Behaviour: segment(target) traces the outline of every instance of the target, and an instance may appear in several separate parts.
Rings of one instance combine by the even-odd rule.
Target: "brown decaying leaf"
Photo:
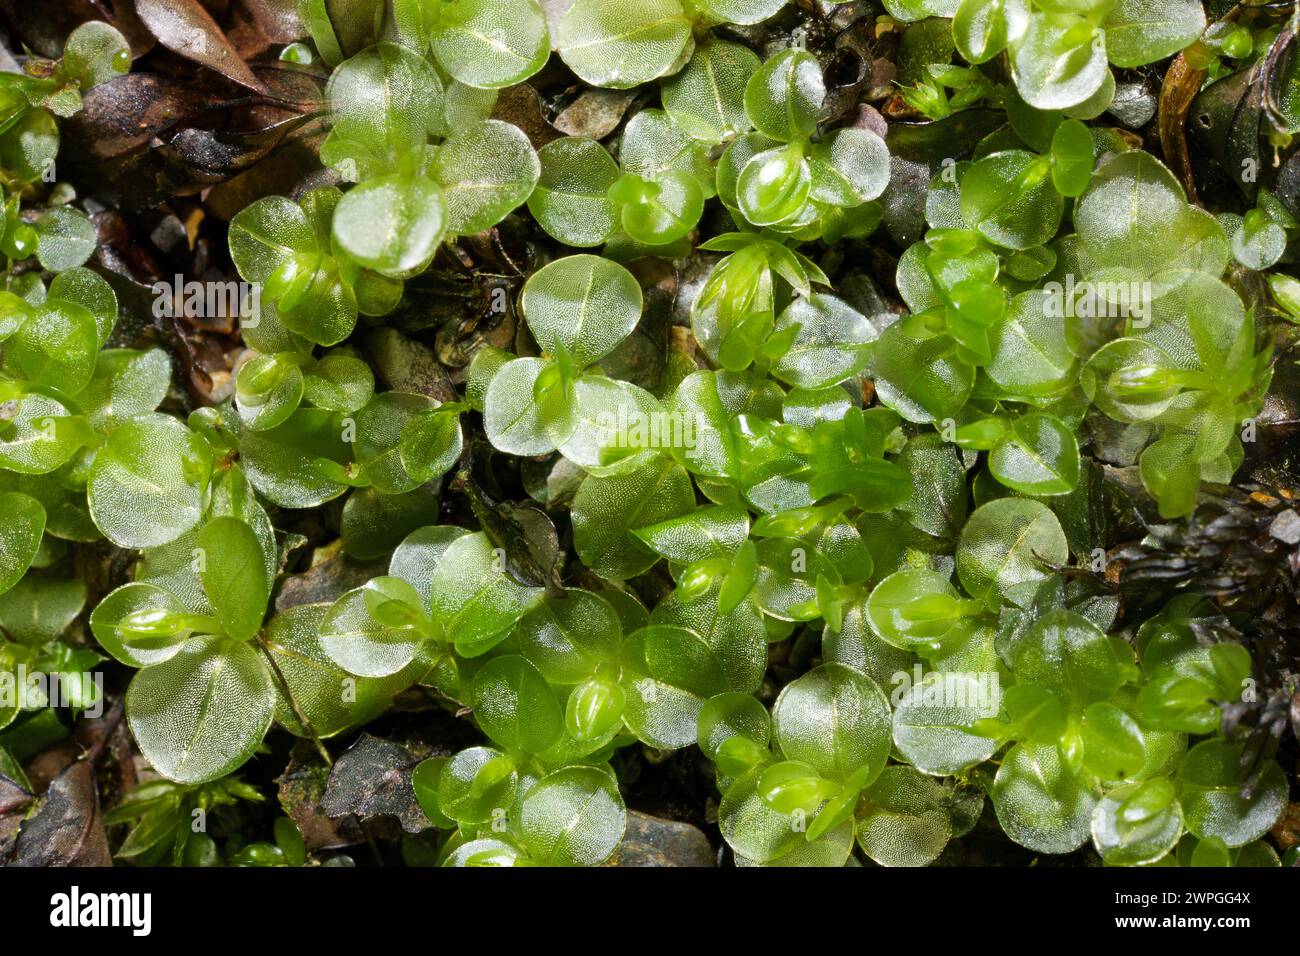
[[[1206,71],[1192,68],[1181,53],[1170,64],[1161,87],[1158,108],[1158,128],[1161,145],[1165,158],[1184,186],[1190,201],[1198,202],[1186,137],[1186,120],[1192,104],[1206,75]]]
[[[330,773],[325,792],[320,802],[321,808],[332,817],[355,816],[363,821],[376,817],[392,817],[397,819],[405,832],[414,834],[428,828],[431,824],[417,803],[411,779],[412,772],[423,757],[414,755],[402,745],[366,733],[345,753],[338,759]]]
[[[55,778],[35,814],[23,824],[15,846],[13,864],[19,866],[112,866],[112,860],[101,818],[93,764],[82,759],[72,764]]]
[[[179,55],[205,66],[254,91],[263,92],[263,86],[206,9],[195,0],[136,0],[138,14],[141,20],[158,39],[161,44]]]

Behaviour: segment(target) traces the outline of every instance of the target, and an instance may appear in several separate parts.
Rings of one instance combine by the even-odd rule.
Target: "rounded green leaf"
[[[785,383],[802,388],[822,388],[840,383],[865,369],[870,357],[866,346],[876,338],[876,330],[866,318],[838,297],[818,293],[794,299],[778,318],[773,333],[789,344],[773,365],[773,374]]]
[[[46,523],[46,511],[39,501],[27,495],[15,492],[0,493],[0,594],[10,590],[23,576],[37,555]]]
[[[261,543],[251,527],[243,521],[233,517],[215,517],[204,526],[197,538],[197,558],[201,558],[199,574],[206,596],[227,634],[239,640],[249,640],[260,630],[272,584],[266,569],[267,563]]]
[[[536,187],[528,199],[528,208],[541,226],[556,240],[567,245],[581,248],[599,245],[609,238],[618,223],[616,204],[606,195],[619,177],[619,167],[606,149],[594,140],[578,137],[562,137],[539,149],[540,175]]]
[[[87,484],[89,509],[97,526],[111,541],[123,548],[149,548],[170,542],[197,524],[202,515],[205,493],[212,467],[212,453],[205,441],[174,418],[153,414],[132,419],[114,430],[106,443],[96,453]]]
[[[626,808],[612,774],[595,767],[574,766],[559,770],[544,777],[524,794],[520,806],[520,837],[533,861],[545,866],[598,866],[611,856],[622,840],[626,824]]]
[[[828,662],[813,670],[786,686],[773,707],[774,736],[785,757],[808,764],[830,779],[842,781],[864,768],[866,781],[874,780],[884,765],[890,749],[891,721],[889,705],[882,691],[870,678],[842,664]]]
[[[1003,601],[1026,607],[1038,585],[1054,573],[1053,568],[1066,565],[1069,555],[1068,543],[1057,516],[1045,505],[1028,499],[1006,498],[985,503],[970,516],[960,538],[956,555],[957,570],[962,584],[971,595],[994,607]]]
[[[841,207],[854,207],[879,197],[889,183],[890,161],[888,149],[882,139],[872,131],[849,128],[835,131],[813,147],[811,162],[811,199]]]
[[[126,693],[126,720],[143,755],[160,774],[178,783],[197,784],[222,777],[241,766],[260,745],[274,715],[275,693],[269,673],[259,653],[250,644],[203,635],[189,640],[176,654],[164,662],[144,668],[133,679]]]
[[[718,144],[752,127],[744,105],[744,88],[761,64],[759,57],[746,46],[721,40],[712,40],[696,47],[695,53],[682,71],[662,82],[663,107],[680,128],[696,139],[709,144]]]
[[[539,402],[536,397],[537,384],[543,375],[554,371],[554,365],[544,359],[522,358],[509,361],[498,370],[489,383],[484,400],[483,419],[485,431],[494,448],[509,454],[522,455],[543,455],[555,450],[558,443],[567,440],[577,427],[576,411],[572,403],[572,392],[564,394],[560,382],[553,385],[553,401]]]
[[[589,476],[580,485],[571,506],[575,547],[584,564],[600,576],[614,580],[625,580],[645,572],[659,560],[658,556],[634,537],[632,530],[688,513],[695,506],[695,493],[690,477],[684,469],[669,458],[661,457],[628,474],[608,477]]]
[[[490,118],[482,123],[455,130],[437,151],[431,174],[443,188],[448,216],[447,229],[454,234],[475,234],[489,229],[528,200],[539,180],[542,165],[527,136],[517,126]]]
[[[1174,848],[1183,833],[1183,816],[1175,788],[1167,778],[1162,777],[1142,783],[1134,783],[1115,788],[1104,795],[1094,811],[1091,827],[1093,843],[1107,865],[1136,866],[1155,862]]]
[[[1050,161],[1025,151],[1008,149],[975,161],[960,180],[960,207],[963,220],[993,242],[1007,248],[1022,250],[1041,245],[1055,236],[1063,213],[1063,201],[1052,182]]]
[[[633,5],[617,0],[576,0],[559,21],[555,41],[562,60],[582,79],[595,86],[624,89],[644,83],[671,72],[689,50],[692,42],[691,24],[678,0],[649,0]]]
[[[926,866],[938,858],[952,836],[952,820],[944,804],[945,792],[942,786],[911,767],[897,765],[885,768],[866,795],[871,807],[858,824],[857,839],[866,855],[881,866]]]
[[[517,750],[532,754],[541,753],[559,740],[564,730],[563,710],[559,701],[540,671],[521,655],[506,655],[489,660],[475,675],[471,695],[471,701],[478,724],[494,743],[510,751]]]
[[[449,207],[450,199],[436,183],[426,177],[394,174],[365,181],[348,191],[339,203],[332,224],[333,240],[356,262],[383,275],[406,276],[422,270],[432,259],[446,231],[453,221]]]
[[[1071,852],[1088,840],[1097,798],[1073,776],[1062,760],[1058,748],[1053,744],[1020,743],[1008,752],[998,771],[990,794],[998,820],[1003,830],[1013,841],[1035,852],[1059,854]]]
[[[820,64],[815,56],[806,50],[791,47],[768,59],[748,81],[744,93],[744,106],[755,130],[782,143],[807,139],[814,132],[826,92]]]
[[[1268,832],[1284,810],[1288,797],[1288,786],[1281,768],[1270,760],[1248,792],[1243,785],[1241,745],[1219,740],[1207,740],[1189,750],[1178,770],[1178,779],[1181,789],[1180,799],[1188,830],[1203,840],[1218,838],[1230,847],[1239,847],[1258,839]]]
[[[634,276],[623,266],[599,256],[580,254],[565,257],[548,264],[530,277],[521,295],[521,304],[529,328],[544,351],[555,354],[564,349],[580,367],[588,365],[609,353],[635,329],[641,317],[643,302],[641,289]]]
[[[1073,431],[1053,416],[1042,414],[1031,414],[1012,420],[1009,434],[991,450],[988,461],[991,473],[1003,484],[1026,495],[1061,495],[1070,492],[1078,482],[1080,467],[1078,444]]]
[[[488,0],[460,0],[454,3],[441,3],[437,6],[429,37],[434,54],[445,70],[462,83],[473,87],[497,89],[521,82],[541,69],[550,54],[550,39],[545,15],[537,0],[522,0],[504,5]]]
[[[977,674],[965,672],[931,672],[907,690],[896,702],[893,718],[893,741],[899,752],[913,766],[927,774],[938,775],[954,774],[987,760],[997,748],[997,741],[970,733],[968,727],[977,720],[997,714],[1000,697],[998,675],[995,671]]]

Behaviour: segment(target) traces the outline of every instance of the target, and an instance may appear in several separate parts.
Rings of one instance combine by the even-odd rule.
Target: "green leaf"
[[[368,180],[348,191],[339,203],[333,220],[332,233],[335,242],[356,262],[383,275],[405,277],[423,270],[431,261],[448,228],[454,224],[449,198],[437,184],[427,177],[400,173]]]
[[[999,823],[1007,836],[1020,845],[1036,852],[1057,854],[1071,852],[1087,841],[1097,799],[1067,768],[1054,744],[1020,743],[1008,752],[997,773],[990,794]]]
[[[519,584],[506,569],[500,554],[482,532],[459,537],[449,545],[435,568],[430,585],[431,610],[433,618],[441,623],[448,640],[458,645],[469,646],[502,637],[543,595],[543,588]]]
[[[1010,649],[1009,663],[1018,681],[1035,682],[1056,690],[1079,707],[1108,698],[1119,686],[1122,680],[1120,665],[1109,638],[1099,627],[1081,615],[1059,607],[1037,619],[1029,629],[1019,636]],[[1110,722],[1124,723],[1119,717]]]
[[[557,370],[553,362],[536,358],[521,358],[505,362],[491,379],[484,398],[483,420],[486,433],[494,448],[509,454],[534,456],[547,454],[572,436],[579,423],[571,396],[562,383],[554,380]],[[543,401],[538,401],[539,382],[550,386],[543,394]]]
[[[956,554],[957,570],[962,583],[968,592],[993,608],[1003,601],[1026,607],[1036,587],[1054,572],[1051,568],[1065,565],[1069,557],[1067,540],[1057,517],[1046,505],[1028,499],[1006,498],[985,503],[971,515],[961,535]]]
[[[0,627],[13,639],[21,643],[39,646],[59,638],[83,610],[87,595],[87,586],[82,580],[60,578],[42,572],[27,574],[12,588],[0,596]]]
[[[850,128],[835,131],[813,147],[810,168],[812,177],[810,197],[817,201],[840,207],[855,207],[879,197],[889,183],[890,173],[889,152],[883,140],[873,132]]]
[[[611,856],[622,839],[626,825],[626,812],[623,800],[612,774],[598,768],[574,766],[562,769],[543,777],[524,794],[520,806],[520,837],[533,861],[548,866],[598,866]]]
[[[775,737],[786,758],[806,762],[824,776],[840,782],[865,767],[866,782],[876,778],[885,764],[890,749],[891,723],[889,704],[880,689],[870,678],[841,664],[829,663],[818,667],[787,685],[772,708]]]
[[[415,660],[421,644],[428,635],[422,624],[424,607],[421,596],[410,584],[398,578],[379,577],[371,579],[365,586],[344,593],[330,607],[319,624],[320,646],[325,656],[348,673],[367,678],[387,678],[402,671]]]
[[[997,712],[1000,694],[997,672],[973,673],[932,671],[907,689],[900,699],[896,688],[893,721],[893,741],[898,750],[909,763],[925,773],[938,776],[954,774],[987,760],[997,748],[996,741],[970,733],[969,728],[976,720],[989,717]]]
[[[535,754],[545,751],[559,740],[564,731],[564,719],[561,704],[542,673],[522,656],[502,655],[487,662],[475,676],[470,697],[477,722],[492,741],[507,750]]]
[[[1268,832],[1284,810],[1287,802],[1288,786],[1281,768],[1269,761],[1260,776],[1247,792],[1243,784],[1241,745],[1219,740],[1207,740],[1189,750],[1178,770],[1180,799],[1188,830],[1203,840],[1218,838],[1230,847],[1239,847],[1258,839]]]
[[[885,769],[865,794],[871,806],[858,824],[857,839],[866,855],[882,866],[926,866],[938,858],[952,836],[952,820],[944,805],[945,790],[938,783],[909,767],[892,766]]]
[[[174,418],[153,413],[133,419],[115,428],[104,446],[97,450],[87,484],[90,512],[98,528],[120,548],[149,548],[168,543],[195,526],[202,516],[204,496],[212,469],[212,453],[205,441]]]
[[[744,106],[751,121],[759,133],[782,142],[805,140],[814,132],[826,92],[820,65],[815,56],[803,49],[792,48],[783,51],[768,59],[748,81],[744,92]]]
[[[562,685],[577,684],[592,676],[600,665],[618,659],[622,627],[614,610],[602,596],[580,589],[565,589],[563,597],[548,597],[521,618],[515,632],[520,652],[551,684]]]
[[[51,272],[60,272],[80,266],[87,261],[94,252],[97,244],[97,236],[94,226],[85,214],[69,206],[57,206],[42,213],[33,224],[37,237],[36,255],[42,267]]]
[[[453,234],[476,234],[491,228],[529,199],[541,176],[541,163],[526,135],[518,128],[508,123],[490,119],[484,122],[455,130],[437,151],[431,173],[443,189],[448,213],[446,225]]]
[[[643,295],[635,277],[622,265],[594,255],[581,254],[564,257],[546,265],[530,277],[521,295],[521,304],[529,328],[545,352],[556,355],[563,348],[579,367],[584,367],[607,355],[635,329],[642,315]]]
[[[148,582],[133,582],[121,586],[102,599],[92,612],[89,619],[90,628],[99,644],[116,659],[132,667],[143,668],[164,662],[177,654],[185,643],[193,629],[189,611],[184,602],[170,591]]]
[[[0,493],[0,594],[9,591],[23,577],[39,550],[46,522],[46,512],[40,502],[27,495],[14,492]]]
[[[963,220],[993,242],[1007,248],[1022,250],[1041,245],[1055,236],[1063,213],[1063,202],[1050,177],[1051,165],[1049,160],[1021,150],[1006,150],[975,161],[960,180],[960,207]]]
[[[249,640],[260,630],[271,588],[261,543],[251,528],[244,521],[231,517],[217,517],[208,522],[199,533],[197,543],[202,559],[200,575],[205,593],[226,633],[237,640]]]
[[[821,388],[837,384],[861,372],[868,365],[869,355],[866,346],[876,338],[876,330],[866,318],[839,298],[818,293],[795,299],[778,317],[773,334],[789,344],[773,365],[773,374],[785,383],[804,388]]]
[[[1136,866],[1155,862],[1174,848],[1183,832],[1183,817],[1176,789],[1167,778],[1158,778],[1144,783],[1132,783],[1111,790],[1102,797],[1094,812],[1091,827],[1093,843],[1107,865]]]
[[[682,71],[663,81],[661,91],[664,108],[678,126],[694,138],[709,144],[718,144],[752,128],[743,102],[745,86],[761,65],[759,57],[746,46],[716,39],[697,46],[694,54]]]
[[[271,679],[260,656],[250,644],[209,636],[191,638],[167,661],[147,667],[136,674],[126,693],[127,722],[143,755],[160,774],[179,783],[197,784],[223,777],[245,763],[260,744],[274,715],[275,695]]]
[[[104,22],[92,20],[80,25],[69,35],[62,54],[61,71],[70,79],[78,83],[83,91],[92,88],[129,71],[131,64],[131,52],[127,41],[115,28]]]
[[[618,0],[576,0],[559,22],[554,42],[562,59],[582,80],[595,86],[625,89],[650,81],[671,72],[692,48],[691,24],[678,0],[650,0],[631,6]]]
[[[379,715],[390,705],[393,696],[409,683],[409,669],[386,679],[355,677],[335,663],[323,649],[320,630],[330,606],[322,603],[290,607],[272,619],[263,635],[268,649],[292,694],[294,702],[310,723],[312,731],[325,739]],[[299,737],[309,736],[294,708],[278,694],[275,709],[275,721]]]
[[[610,237],[618,223],[617,205],[608,198],[608,192],[620,176],[618,166],[606,149],[594,140],[570,136],[555,140],[542,147],[537,154],[540,164],[540,178],[528,201],[528,208],[543,229],[561,243],[580,248],[600,245]]]
[[[1119,707],[1108,702],[1097,702],[1088,706],[1084,714],[1082,730],[1083,751],[1083,766],[1103,781],[1125,781],[1136,778],[1146,764],[1146,744],[1144,735],[1135,720]]]
[[[1017,90],[1029,105],[1042,110],[1062,110],[1084,103],[1100,89],[1109,73],[1105,45],[1095,42],[1087,19],[1074,13],[1039,11],[1030,16],[1024,31],[1011,48],[1011,64]]]
[[[1032,414],[1018,417],[1010,423],[1010,432],[991,451],[988,459],[990,472],[1004,485],[1026,495],[1059,495],[1069,493],[1078,482],[1080,466],[1078,446],[1073,431],[1057,419],[1047,414]]]
[[[473,87],[496,89],[522,82],[542,68],[550,54],[550,38],[545,15],[537,0],[522,0],[504,7],[489,0],[461,0],[455,3],[441,3],[437,5],[429,38],[434,54],[444,69],[459,81]]]
[[[706,507],[644,528],[633,529],[633,534],[657,553],[672,561],[690,563],[712,557],[733,555],[747,539],[749,528],[749,513],[743,509],[734,507]]]
[[[13,337],[5,345],[5,367],[21,373],[23,377],[40,384],[59,388],[67,394],[74,395],[88,383],[94,371],[99,344],[95,317],[84,308],[69,301],[51,299],[36,309]]]
[[[1104,21],[1106,53],[1112,64],[1122,67],[1136,67],[1172,56],[1188,46],[1200,36],[1206,25],[1206,17],[1203,5],[1195,0],[1162,0],[1158,4],[1145,0],[1117,0],[1106,15]]]
[[[634,537],[631,531],[685,514],[695,506],[695,496],[690,477],[682,467],[666,457],[659,457],[627,475],[607,477],[589,476],[579,487],[571,506],[575,547],[584,564],[598,575],[613,580],[625,580],[645,572],[659,560],[658,556]]]

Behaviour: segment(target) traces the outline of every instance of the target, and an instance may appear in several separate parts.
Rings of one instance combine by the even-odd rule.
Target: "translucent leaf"
[[[493,446],[503,452],[519,455],[542,455],[553,451],[559,442],[569,439],[577,425],[577,418],[570,403],[566,400],[557,408],[546,406],[535,399],[536,384],[553,366],[543,359],[523,358],[509,361],[499,369],[490,382],[484,400],[484,428]]]
[[[94,315],[84,308],[69,301],[51,299],[37,308],[5,346],[5,368],[31,381],[60,389],[70,395],[75,395],[88,383],[94,371],[99,343]]]
[[[1042,616],[1018,638],[1010,650],[1009,663],[1018,680],[1038,683],[1057,691],[1080,707],[1108,698],[1122,683],[1120,663],[1108,637],[1098,626],[1081,615],[1063,608],[1058,608]]]
[[[818,59],[806,50],[793,48],[783,51],[768,59],[748,81],[744,95],[744,105],[749,118],[759,133],[782,142],[788,142],[806,139],[814,132],[826,91]]]
[[[434,572],[430,587],[431,610],[433,618],[441,623],[448,639],[458,645],[471,645],[503,636],[543,596],[543,589],[520,584],[507,571],[499,555],[483,532],[459,537],[446,549]]]
[[[1153,863],[1174,848],[1183,833],[1183,814],[1170,780],[1159,778],[1148,782],[1128,784],[1109,791],[1100,800],[1094,812],[1091,827],[1093,843],[1107,864],[1115,866],[1133,866]]]
[[[612,607],[599,595],[579,589],[566,589],[562,598],[548,597],[520,619],[516,632],[520,653],[554,685],[576,684],[590,677],[601,663],[617,659],[621,635],[621,625]]]
[[[829,779],[840,781],[865,767],[867,781],[875,779],[887,759],[890,747],[891,721],[889,705],[879,687],[864,675],[841,664],[829,663],[816,668],[786,686],[773,707],[774,736],[786,758],[804,761]]]
[[[644,83],[671,72],[691,47],[691,24],[678,0],[650,0],[631,6],[619,0],[576,0],[559,22],[555,41],[561,57],[580,78],[594,86],[624,89]]]
[[[0,493],[0,594],[10,590],[22,577],[37,555],[46,521],[45,510],[39,501],[27,495],[15,492]]]
[[[528,753],[540,753],[555,743],[563,732],[563,716],[560,704],[542,674],[524,658],[516,655],[506,655],[489,660],[474,677],[472,697],[476,718],[480,726],[494,742],[512,751],[518,750]]]
[[[1203,840],[1219,838],[1229,847],[1239,847],[1258,839],[1269,831],[1286,806],[1288,788],[1282,769],[1269,760],[1247,797],[1242,785],[1242,746],[1221,740],[1207,740],[1189,750],[1179,769],[1180,798],[1188,830]]]
[[[248,640],[260,630],[271,588],[261,543],[253,531],[245,522],[233,517],[217,517],[208,522],[199,534],[197,544],[203,559],[200,575],[206,595],[226,633],[239,640]]]
[[[687,513],[695,504],[694,488],[686,471],[670,459],[661,457],[629,474],[610,477],[590,476],[580,485],[571,506],[575,547],[584,564],[600,576],[614,580],[625,580],[647,571],[660,558],[632,535],[632,530]]]
[[[537,0],[523,0],[503,6],[490,0],[460,0],[460,2],[439,4],[429,37],[433,52],[444,69],[461,82],[473,87],[500,88],[521,82],[541,69],[550,54],[550,39],[545,15]]]
[[[1063,762],[1057,746],[1049,744],[1020,743],[1008,752],[998,771],[990,794],[999,823],[1004,831],[1013,841],[1035,852],[1059,854],[1074,851],[1089,839],[1091,819],[1098,799],[1073,776]]]
[[[368,180],[348,191],[339,203],[333,220],[332,233],[335,242],[356,262],[383,275],[402,277],[421,271],[432,259],[447,230],[456,223],[456,217],[450,209],[451,197],[428,177],[394,174]]]
[[[339,480],[334,469],[322,466],[322,461],[339,465],[352,459],[351,448],[343,439],[347,423],[333,413],[317,409],[299,409],[282,425],[267,431],[247,431],[240,438],[240,455],[249,479],[259,492],[274,504],[290,508],[311,508],[339,496],[349,487]]]
[[[134,677],[126,693],[127,722],[143,755],[160,774],[179,783],[196,784],[219,778],[238,768],[254,753],[268,729],[274,713],[275,695],[271,679],[259,654],[250,644],[206,636],[193,638],[167,661],[144,668]]]
[[[810,196],[815,200],[841,207],[854,207],[879,197],[889,183],[890,171],[889,152],[883,140],[873,132],[851,128],[835,131],[813,147],[811,164],[812,183]]]
[[[36,255],[42,267],[51,272],[61,272],[83,265],[93,253],[98,241],[94,226],[85,214],[69,206],[55,206],[41,214],[32,225],[37,235]]]
[[[433,176],[443,187],[448,213],[448,229],[454,234],[476,234],[494,226],[513,210],[527,201],[540,177],[541,164],[526,135],[518,128],[508,123],[490,119],[479,124],[455,130],[437,151],[433,167]]]
[[[1050,162],[1027,151],[1008,150],[989,155],[973,163],[962,178],[960,188],[960,207],[963,220],[998,245],[1014,249],[1026,249],[1041,245],[1054,237],[1061,221],[1063,202],[1050,177]]]
[[[420,596],[409,584],[398,579],[380,577],[371,580],[366,586],[346,592],[331,605],[319,623],[320,650],[329,660],[350,674],[368,678],[384,678],[401,672],[414,661],[425,635],[418,623]]]
[[[746,25],[759,23],[773,16],[783,8],[787,0],[696,0],[695,7],[722,22]]]
[[[581,368],[606,355],[634,330],[640,320],[643,306],[642,292],[634,276],[620,264],[593,255],[581,254],[561,258],[540,269],[530,277],[521,296],[521,304],[530,329],[545,352],[555,354],[563,347]]]
[[[836,297],[819,293],[793,300],[777,319],[773,335],[793,334],[788,346],[773,365],[773,372],[782,382],[804,388],[819,388],[837,384],[862,371],[868,363],[869,356],[865,346],[876,338],[876,330],[864,316]]]
[[[897,702],[893,717],[893,742],[904,758],[919,770],[932,775],[954,774],[987,760],[997,748],[997,741],[972,734],[968,729],[976,720],[993,716],[997,711],[1000,692],[997,673],[931,672],[913,686]]]
[[[1066,109],[1083,103],[1101,87],[1109,73],[1104,43],[1094,42],[1094,36],[1088,32],[1088,20],[1074,13],[1060,12],[1038,12],[1031,17],[1022,35],[1012,46],[1011,63],[1018,93],[1033,107],[1044,110]]]
[[[751,126],[744,104],[744,88],[761,64],[759,57],[747,47],[721,40],[712,40],[696,47],[694,55],[681,72],[663,81],[662,96],[664,108],[678,126],[695,139],[711,144],[717,144],[748,130]]]
[[[612,774],[598,768],[576,766],[561,769],[544,777],[524,794],[520,806],[520,836],[533,860],[546,866],[598,866],[611,856],[622,840],[626,824],[626,812],[622,798]]]
[[[617,206],[606,196],[620,174],[617,164],[601,145],[593,140],[576,137],[563,137],[544,146],[538,152],[541,170],[537,185],[528,201],[528,208],[538,222],[551,236],[564,244],[580,248],[595,246],[607,240],[617,225]]]
[[[871,807],[858,824],[857,839],[866,855],[882,866],[926,866],[936,860],[951,839],[952,827],[950,815],[943,805],[945,792],[939,784],[910,767],[892,766],[885,769],[866,793]]]
[[[205,491],[213,464],[208,444],[175,419],[161,415],[145,415],[120,425],[109,437],[107,443],[96,452],[87,487],[90,512],[101,531],[118,546],[126,548],[147,548],[167,543],[196,525],[202,515]]]
[[[992,449],[989,456],[989,470],[1003,484],[1026,495],[1059,495],[1069,493],[1078,482],[1080,465],[1077,441],[1072,430],[1050,415],[1030,414],[1011,421],[1009,435]]]
[[[406,671],[387,679],[357,678],[337,665],[323,650],[319,631],[329,607],[323,603],[292,606],[274,617],[266,629],[264,639],[297,704],[317,735],[327,738],[372,718],[385,710],[394,696],[410,682]],[[298,736],[308,736],[296,712],[282,696],[277,695],[275,721]]]
[[[1026,606],[1038,584],[1054,573],[1054,568],[1064,566],[1068,559],[1068,544],[1058,519],[1048,507],[1038,502],[1026,499],[1007,498],[988,502],[972,513],[962,533],[956,554],[957,568],[962,584],[971,595],[994,607],[1004,600],[1020,606]]]
[[[1200,36],[1206,25],[1206,16],[1202,4],[1193,0],[1117,0],[1106,15],[1104,21],[1106,53],[1112,64],[1122,67],[1135,67],[1172,56],[1187,47]]]
[[[689,563],[709,557],[733,554],[747,538],[749,527],[749,514],[743,509],[732,507],[699,508],[694,512],[646,527],[634,530],[634,534],[659,554],[673,561]]]

